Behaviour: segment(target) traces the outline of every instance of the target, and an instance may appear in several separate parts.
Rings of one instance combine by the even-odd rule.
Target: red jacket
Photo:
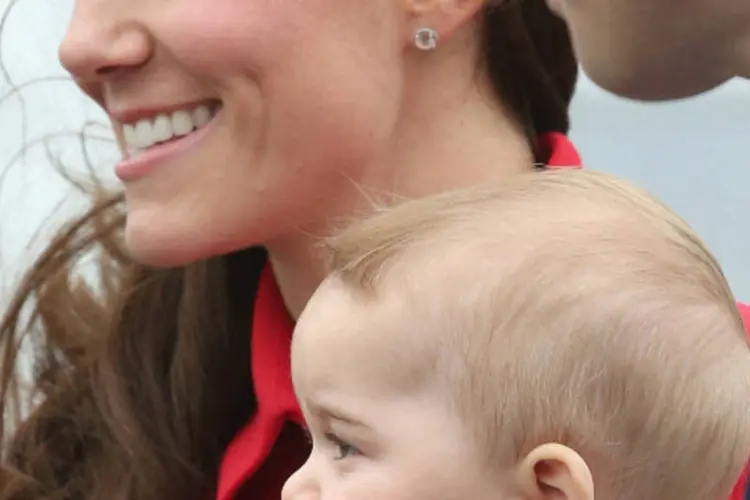
[[[305,462],[310,450],[309,442],[301,429],[303,419],[294,394],[291,380],[290,357],[291,336],[294,325],[286,310],[270,269],[266,268],[261,275],[255,301],[251,343],[251,367],[258,406],[255,414],[244,428],[235,437],[227,449],[221,466],[216,500],[279,500],[282,487],[287,478]],[[580,166],[580,158],[570,142],[562,135],[552,134],[545,137],[550,153],[549,166]],[[729,500],[743,500],[747,469],[733,491]],[[739,305],[746,323],[750,326],[750,306]]]

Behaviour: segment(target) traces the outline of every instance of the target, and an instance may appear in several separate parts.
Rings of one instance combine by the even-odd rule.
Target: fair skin
[[[445,387],[436,387],[435,378],[422,378],[398,363],[399,353],[403,354],[406,332],[420,334],[404,322],[409,313],[409,302],[402,292],[390,293],[382,299],[363,301],[362,296],[355,296],[339,281],[327,279],[313,297],[296,327],[292,350],[292,369],[295,388],[308,424],[313,446],[309,460],[286,482],[281,500],[494,500],[504,498],[520,498],[532,500],[593,500],[593,481],[589,468],[577,453],[562,445],[550,443],[535,448],[515,466],[503,471],[493,470],[481,461],[480,454],[457,417],[448,410]]]
[[[417,197],[448,189],[501,178],[532,167],[532,156],[521,132],[491,99],[489,85],[476,70],[478,43],[476,14],[482,6],[482,0],[386,0],[366,3],[337,0],[298,2],[214,0],[77,0],[74,15],[60,49],[61,61],[83,88],[110,116],[127,165],[139,164],[139,169],[120,169],[128,207],[126,239],[132,255],[144,264],[174,266],[260,244],[267,247],[281,290],[291,314],[296,317],[326,272],[317,241],[343,219],[369,211],[371,199],[389,195]],[[169,149],[153,145],[159,112],[182,110],[197,114],[200,104],[206,124]],[[428,53],[413,48],[414,32],[427,25],[440,33],[439,49]],[[146,136],[137,135],[142,117],[148,120]]]
[[[608,90],[626,97],[649,100],[665,100],[692,96],[709,90],[736,76],[750,78],[750,2],[746,0],[547,0],[549,5],[567,21],[571,31],[578,56],[584,69],[593,80]]]

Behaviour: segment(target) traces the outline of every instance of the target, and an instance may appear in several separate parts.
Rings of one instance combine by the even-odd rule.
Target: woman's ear
[[[487,0],[404,0],[412,31],[422,28],[429,28],[436,31],[441,39],[448,39],[457,31],[475,17],[485,4]]]
[[[594,500],[594,483],[589,467],[579,454],[566,446],[554,443],[546,443],[532,450],[521,462],[516,470],[517,478],[523,497],[530,500]]]

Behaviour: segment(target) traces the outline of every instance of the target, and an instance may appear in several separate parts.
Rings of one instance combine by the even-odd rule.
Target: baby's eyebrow
[[[339,408],[335,408],[328,405],[317,403],[312,403],[308,405],[310,413],[322,420],[335,420],[354,427],[369,427],[359,419],[347,412]]]

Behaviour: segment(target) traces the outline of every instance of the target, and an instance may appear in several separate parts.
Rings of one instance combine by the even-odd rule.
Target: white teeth
[[[171,138],[173,134],[172,129],[172,123],[171,118],[165,115],[160,115],[155,118],[153,123],[151,129],[152,138],[158,142],[162,142],[167,140]]]
[[[200,106],[192,111],[192,118],[196,128],[200,128],[209,122],[211,118],[211,114],[209,109],[205,106]]]
[[[193,131],[206,125],[215,115],[215,111],[204,104],[191,110],[181,110],[168,114],[161,114],[149,119],[143,119],[133,124],[123,125],[123,132],[128,151],[131,157],[156,144],[167,141],[173,138],[185,136]]]
[[[135,141],[134,145],[140,149],[144,149],[150,145],[150,143],[158,142],[152,138],[152,126],[150,122],[146,120],[142,120],[137,122],[134,128],[135,136]]]
[[[192,131],[195,126],[190,114],[187,111],[181,110],[173,113],[172,118],[172,130],[175,136],[182,136],[186,135]]]

